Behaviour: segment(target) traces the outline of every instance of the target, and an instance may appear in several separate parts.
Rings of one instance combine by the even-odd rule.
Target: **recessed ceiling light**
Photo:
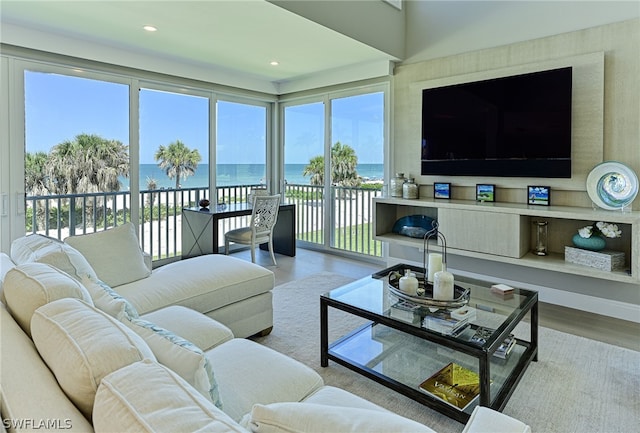
[[[274,66],[278,66],[279,64],[279,62],[274,60],[275,61],[271,61],[270,64],[270,65]]]
[[[155,26],[150,25],[146,25],[142,27],[144,30],[150,32],[154,32],[158,30]]]

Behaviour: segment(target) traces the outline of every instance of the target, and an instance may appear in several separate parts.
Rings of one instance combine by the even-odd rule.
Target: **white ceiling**
[[[402,60],[263,0],[209,0],[189,1],[155,0],[121,1],[0,0],[0,40],[4,43],[193,78],[277,94],[341,82],[388,74],[391,62]],[[513,42],[521,38],[535,38],[638,16],[640,1],[613,2],[593,1],[571,2],[527,1],[522,2],[414,0],[403,5],[407,14],[407,58],[410,62]],[[148,24],[157,26],[158,32],[145,32],[142,27]],[[572,7],[559,15],[557,5]],[[329,77],[341,70],[332,83]],[[278,60],[279,66],[270,66],[272,60]]]
[[[385,53],[263,0],[206,1],[13,1],[1,0],[0,5],[0,16],[3,27],[2,42],[12,43],[10,29],[32,30],[55,37],[73,39],[75,43],[83,42],[180,63],[189,66],[227,72],[275,83],[286,82],[323,71],[329,71],[348,66],[383,61],[397,60]],[[144,25],[155,25],[159,31],[151,33],[142,30]],[[70,43],[59,45],[58,51],[70,51]],[[269,65],[272,60],[279,61],[279,66]]]

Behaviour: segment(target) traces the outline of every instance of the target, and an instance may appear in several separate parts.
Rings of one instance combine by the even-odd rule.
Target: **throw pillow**
[[[350,432],[385,433],[391,432],[398,433],[436,433],[424,425],[390,412],[348,407],[341,407],[307,403],[290,403],[275,403],[267,405],[257,404],[253,406],[249,428],[255,433],[316,433],[331,432],[335,433]]]
[[[33,261],[33,254],[38,250],[59,241],[55,239],[39,234],[30,234],[16,239],[11,243],[10,256],[14,263],[19,264],[27,263]]]
[[[61,242],[54,242],[36,251],[32,254],[32,261],[36,262],[49,264],[65,272],[75,279],[79,281],[85,278],[92,278],[97,279],[95,271],[83,255],[78,251],[72,247]]]
[[[127,317],[130,318],[137,318],[139,315],[136,309],[128,300],[123,297],[101,280],[86,277],[81,280],[90,295],[96,308],[106,313],[120,321]]]
[[[90,420],[96,391],[101,380],[110,373],[130,364],[147,358],[155,360],[154,355],[142,338],[114,319],[97,309],[79,300],[67,298],[52,302],[37,309],[34,314],[31,323],[32,339],[40,355],[55,376],[63,391],[85,416]]]
[[[220,398],[217,384],[209,361],[202,350],[187,340],[146,320],[137,318],[125,318],[122,322],[137,334],[142,337],[153,352],[158,362],[171,369],[211,401],[219,408],[223,408]]]
[[[9,310],[11,314],[27,335],[31,336],[30,324],[34,312],[40,307],[58,299],[67,298],[78,298],[92,305],[92,299],[84,286],[66,274],[50,265],[39,263],[26,263],[17,266],[8,271],[3,282],[3,289]]]
[[[249,433],[223,412],[214,406],[181,378],[169,369],[149,360],[145,360],[130,365],[110,374],[103,379],[96,394],[93,415],[93,426],[96,433],[111,432],[131,433],[148,432],[222,432]]]
[[[84,235],[67,237],[64,242],[76,249],[84,256],[94,269],[99,279],[111,287],[115,287],[148,277],[151,272],[145,264],[144,256],[139,244],[134,225],[129,222],[117,227],[100,232]]]

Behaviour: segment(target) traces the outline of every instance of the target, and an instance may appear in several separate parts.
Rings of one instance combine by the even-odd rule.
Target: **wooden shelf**
[[[446,200],[426,199],[410,200],[388,197],[374,198],[374,239],[403,246],[414,247],[423,250],[423,240],[402,236],[392,232],[393,225],[399,217],[415,214],[425,214],[434,218],[447,217],[439,220],[441,229],[447,236],[448,252],[452,254],[540,269],[634,284],[640,283],[640,264],[637,258],[640,251],[638,244],[640,237],[640,212],[618,212],[587,208],[556,206],[543,207],[517,203],[483,203],[467,200]],[[618,271],[610,272],[566,262],[564,258],[564,245],[570,243],[571,236],[576,233],[576,228],[595,221],[605,221],[621,225],[624,237],[617,243],[627,255],[628,271]],[[552,221],[555,231],[549,233],[550,254],[540,257],[530,252],[533,234],[531,222],[541,218]],[[490,232],[492,243],[481,239],[485,232]],[[463,228],[450,237],[454,225]],[[449,237],[454,240],[450,246]],[[495,233],[505,233],[501,237]]]

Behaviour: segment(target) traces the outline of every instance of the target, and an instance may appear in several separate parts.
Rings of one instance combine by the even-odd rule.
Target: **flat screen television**
[[[571,178],[571,135],[572,67],[537,72],[426,89],[422,93],[422,122],[421,175],[434,175],[561,178]]]

